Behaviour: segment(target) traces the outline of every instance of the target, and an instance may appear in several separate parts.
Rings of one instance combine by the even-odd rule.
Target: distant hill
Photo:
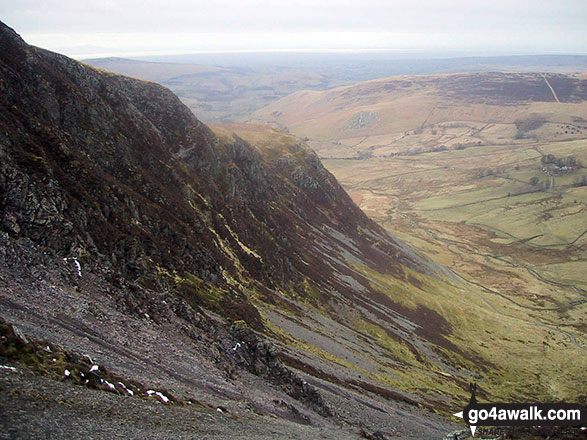
[[[587,57],[566,55],[518,56],[499,57],[417,58],[418,54],[382,53],[341,54],[337,53],[259,53],[183,55],[155,57],[139,60],[115,58],[89,59],[86,63],[111,71],[158,82],[172,89],[197,116],[208,122],[243,121],[254,111],[292,93],[303,90],[325,90],[358,82],[394,75],[414,75],[462,72],[537,72],[568,73],[585,72],[587,68]]]
[[[213,72],[216,73],[222,72],[224,69],[212,66],[189,64],[147,62],[130,59],[114,57],[104,58],[90,59],[83,61],[95,67],[125,75],[158,82],[162,82],[179,77],[186,77]]]
[[[198,117],[207,122],[241,120],[246,119],[250,113],[272,102],[299,90],[308,89],[325,89],[329,87],[329,80],[322,75],[295,69],[287,69],[277,66],[269,68],[258,68],[242,66],[217,67],[208,65],[162,62],[152,62],[113,58],[84,60],[90,65],[121,74],[157,82],[170,88]]]
[[[520,72],[579,73],[587,71],[587,55],[530,55],[484,56],[414,52],[376,51],[374,52],[333,52],[319,53],[305,52],[213,53],[141,57],[140,60],[168,63],[176,63],[210,65],[225,67],[237,67],[258,70],[276,67],[306,71],[324,75],[334,80],[355,82],[396,75],[455,73],[462,72],[482,72],[487,71]]]
[[[452,148],[458,145],[474,145],[488,142],[499,143],[523,141],[526,136],[557,140],[582,138],[587,129],[587,81],[583,75],[524,73],[501,73],[496,72],[392,77],[373,80],[324,91],[300,91],[253,113],[252,119],[273,123],[290,131],[297,136],[309,138],[318,152],[325,157],[347,157],[359,154],[385,155],[417,149],[423,151],[441,146]],[[523,121],[541,121],[539,125],[532,127]]]

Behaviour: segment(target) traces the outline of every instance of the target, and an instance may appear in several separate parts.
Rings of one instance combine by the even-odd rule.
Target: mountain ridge
[[[202,422],[203,428],[186,427],[204,435],[215,435],[215,425],[233,419],[227,438],[252,427],[262,438],[303,436],[345,438],[441,438],[458,427],[447,418],[468,401],[468,383],[478,382],[480,399],[585,399],[571,379],[583,373],[581,341],[567,347],[566,336],[528,320],[512,305],[503,313],[506,299],[496,296],[489,301],[447,269],[406,246],[363,213],[302,140],[263,126],[206,127],[168,90],[156,84],[101,71],[26,44],[14,31],[0,24],[0,282],[1,317],[11,325],[1,342],[9,368],[0,369],[1,386],[11,389],[18,409],[38,400],[29,390],[33,383],[50,389],[46,382],[26,379],[27,370],[40,371],[52,359],[45,348],[59,344],[59,362],[48,371],[70,386],[72,370],[79,380],[89,364],[62,364],[63,357],[72,361],[89,356],[97,371],[114,372],[118,380],[141,382],[154,393],[172,396],[176,405],[198,404],[188,415]],[[141,437],[188,436],[176,411],[163,412],[172,417],[166,433],[140,426]],[[46,428],[46,418],[29,409],[25,413]],[[361,114],[353,123],[359,127],[377,120]],[[273,417],[287,421],[282,429],[263,422]],[[49,397],[52,414],[59,414],[59,401]],[[94,408],[109,399],[88,396]],[[81,421],[85,400],[73,405]],[[128,395],[121,385],[111,384],[117,394]],[[122,429],[129,433],[132,425],[126,419]],[[522,362],[526,355],[542,364]],[[512,334],[524,335],[525,342],[511,338]],[[553,355],[541,356],[548,346]]]
[[[26,45],[10,28],[0,25],[0,104],[5,109],[0,116],[0,199],[2,230],[0,238],[2,318],[19,325],[31,336],[87,352],[111,368],[147,381],[149,376],[172,387],[175,394],[201,392],[203,401],[224,400],[237,413],[242,413],[237,396],[247,396],[264,414],[274,410],[290,416],[300,410],[316,425],[333,423],[320,418],[334,411],[332,402],[322,405],[310,385],[280,365],[259,340],[249,336],[254,329],[275,340],[293,363],[326,369],[341,368],[354,378],[362,376],[322,347],[318,349],[286,333],[277,323],[287,326],[300,318],[328,322],[347,333],[346,320],[353,307],[367,319],[385,320],[404,311],[415,323],[416,331],[393,343],[403,348],[413,341],[423,347],[438,343],[449,346],[450,325],[441,325],[432,333],[422,324],[432,316],[442,323],[440,316],[423,307],[414,312],[396,303],[378,289],[358,267],[370,267],[407,285],[422,285],[415,275],[444,277],[448,272],[401,244],[359,210],[311,150],[300,143],[284,149],[255,149],[238,137],[224,144],[164,87],[89,68],[63,56]],[[404,410],[421,420],[409,428],[438,434],[447,424],[414,406]],[[370,410],[350,392],[343,402],[359,405],[357,415]],[[271,394],[290,399],[282,409],[270,399]],[[390,421],[376,416],[370,425],[389,428]],[[246,348],[241,362],[233,358],[241,341]],[[352,353],[330,338],[331,351]],[[339,413],[335,419],[355,428],[357,424]],[[435,419],[441,428],[427,427],[423,417]],[[373,394],[379,405],[399,405]],[[247,386],[233,386],[231,376]],[[327,385],[321,391],[334,398]],[[249,330],[239,330],[241,320]],[[201,366],[186,361],[195,358]]]
[[[173,90],[199,118],[209,123],[246,121],[251,113],[293,93],[303,90],[321,91],[384,77],[403,75],[428,75],[459,72],[533,72],[568,73],[585,72],[587,58],[583,56],[546,55],[538,56],[484,57],[434,59],[434,54],[406,55],[382,52],[378,53],[296,53],[202,54],[154,57],[137,60],[114,58],[96,58],[82,60],[87,63],[104,69],[139,78],[157,81]]]

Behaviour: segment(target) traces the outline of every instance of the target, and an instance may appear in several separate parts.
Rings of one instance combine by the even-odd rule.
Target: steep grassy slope
[[[14,32],[2,25],[0,36],[0,148],[1,261],[0,296],[3,318],[22,327],[29,335],[99,359],[99,363],[134,380],[157,385],[182,401],[223,408],[237,417],[254,417],[259,424],[272,415],[318,428],[342,425],[349,436],[363,429],[419,438],[437,438],[451,426],[419,406],[431,408],[446,415],[466,401],[469,380],[479,381],[485,397],[576,397],[582,390],[570,389],[567,377],[560,378],[554,369],[535,385],[535,364],[511,365],[506,358],[520,353],[520,344],[503,336],[521,330],[531,341],[523,350],[534,360],[547,331],[515,316],[502,317],[449,271],[421,256],[373,222],[357,207],[307,146],[274,131],[267,142],[261,130],[245,130],[241,138],[221,129],[220,138],[198,120],[172,93],[158,85],[96,70],[59,55],[27,46]],[[584,361],[579,355],[558,361],[570,377],[577,377]],[[543,365],[553,367],[553,358],[548,357]]]
[[[26,45],[12,30],[2,25],[0,35],[0,208],[2,229],[0,237],[2,318],[23,328],[28,334],[88,355],[125,376],[170,389],[171,395],[187,395],[207,405],[226,405],[235,413],[275,414],[304,423],[360,426],[437,436],[449,425],[417,407],[463,401],[470,371],[456,369],[472,356],[452,344],[454,329],[433,310],[421,305],[414,309],[399,302],[396,296],[430,285],[451,287],[444,280],[450,273],[413,251],[373,222],[356,206],[311,150],[300,143],[255,149],[238,137],[219,139],[170,92],[161,86],[90,68],[65,57]],[[441,387],[450,391],[448,396],[432,393],[437,377],[446,378]],[[393,289],[383,288],[370,277],[372,272],[395,284]],[[266,344],[267,337],[283,352],[278,359],[275,346]],[[428,378],[426,387],[416,378]]]
[[[470,337],[482,346],[483,357],[507,369],[518,371],[503,382],[503,394],[525,381],[524,392],[531,392],[542,386],[559,399],[569,391],[577,400],[586,399],[584,386],[575,394],[578,369],[567,370],[564,364],[586,361],[585,312],[585,242],[587,194],[585,189],[587,132],[584,76],[485,73],[426,77],[406,77],[382,79],[325,92],[302,92],[257,113],[260,117],[283,125],[299,136],[306,136],[351,196],[366,213],[414,247],[450,268],[495,317],[478,321],[479,331],[488,333],[490,343],[480,333]],[[458,310],[441,309],[447,321],[465,323],[472,312],[467,305]],[[506,323],[512,318],[531,325]],[[511,354],[524,352],[523,359]],[[474,329],[462,329],[462,336]],[[418,299],[427,303],[427,294]]]
[[[327,165],[345,184],[350,194],[367,213],[384,225],[401,233],[404,239],[453,269],[456,280],[452,285],[412,275],[422,283],[409,286],[359,264],[354,267],[369,277],[373,286],[390,297],[409,313],[422,307],[437,312],[426,316],[431,328],[451,327],[450,346],[438,341],[437,347],[449,358],[456,353],[460,360],[448,363],[470,370],[472,375],[494,399],[519,399],[520,395],[536,399],[585,399],[585,389],[575,386],[585,362],[584,295],[579,284],[560,281],[544,271],[552,264],[552,272],[568,268],[567,277],[582,278],[577,265],[585,264],[581,240],[572,246],[542,248],[512,237],[503,238],[502,232],[486,233],[478,225],[460,221],[487,211],[507,223],[508,216],[525,212],[518,225],[534,224],[537,213],[528,210],[533,200],[550,200],[549,211],[554,216],[552,225],[573,234],[581,230],[568,226],[568,221],[580,225],[585,205],[549,193],[535,192],[531,185],[513,181],[519,188],[504,189],[503,197],[483,178],[475,177],[480,163],[484,166],[510,162],[499,149],[475,159],[471,150],[456,150],[466,161],[448,153],[430,153],[406,158],[351,160],[326,160]],[[423,391],[440,396],[456,392],[451,386],[452,369],[432,365],[392,344],[381,330],[356,318],[352,326],[378,341],[385,348],[410,366],[406,372],[387,370],[389,375],[375,373],[378,380],[400,388]],[[295,142],[295,137],[264,125],[232,125],[212,128],[222,135],[232,130],[250,142],[261,147],[279,142],[284,146]],[[451,211],[438,222],[433,217],[445,213],[445,201],[428,211],[418,208],[420,204],[435,203],[434,194],[443,195],[461,214],[461,218]],[[485,191],[486,197],[509,208],[494,211],[474,190]],[[540,159],[538,154],[534,161],[511,172],[539,171]],[[501,148],[510,155],[524,154],[525,149]],[[521,188],[529,194],[516,197],[514,191]],[[502,183],[508,176],[496,177],[490,178]],[[416,374],[427,369],[437,374]],[[463,203],[458,197],[472,197]],[[545,238],[552,236],[544,227]],[[578,150],[573,151],[582,158]]]

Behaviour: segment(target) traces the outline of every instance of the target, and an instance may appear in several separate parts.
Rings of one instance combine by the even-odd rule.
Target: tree
[[[574,167],[577,165],[577,161],[575,157],[573,156],[568,156],[565,161],[565,165],[569,167]]]

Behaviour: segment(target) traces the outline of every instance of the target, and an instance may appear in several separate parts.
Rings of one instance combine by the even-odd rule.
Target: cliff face
[[[2,164],[0,170],[2,229],[13,239],[28,238],[41,250],[60,256],[80,258],[84,265],[105,267],[131,280],[169,272],[184,279],[190,276],[226,289],[227,301],[240,301],[240,287],[250,282],[265,291],[278,287],[286,291],[306,280],[317,288],[348,297],[356,291],[339,275],[350,276],[364,289],[369,289],[369,282],[347,267],[353,257],[383,272],[403,276],[402,263],[429,272],[426,262],[401,250],[399,245],[356,207],[312,151],[301,145],[282,151],[272,150],[258,151],[236,137],[232,143],[221,143],[170,91],[158,85],[96,70],[59,55],[27,46],[15,33],[3,26],[2,33],[0,119]]]
[[[118,338],[134,346],[133,333],[115,326],[118,321],[162,326],[152,334],[173,347],[172,331],[164,326],[177,321],[191,342],[210,343],[196,355],[223,363],[225,345],[252,339],[246,370],[273,383],[286,382],[286,393],[327,415],[330,411],[297,379],[273,365],[274,359],[256,340],[239,332],[223,330],[224,342],[218,343],[218,326],[204,316],[211,313],[217,322],[242,320],[283,344],[291,364],[315,373],[322,370],[308,367],[313,351],[291,336],[297,331],[280,324],[282,317],[312,317],[313,322],[347,331],[357,316],[390,328],[390,338],[404,339],[409,352],[433,344],[447,345],[450,328],[433,310],[409,310],[398,305],[365,275],[371,270],[412,286],[420,285],[415,273],[438,278],[447,274],[400,243],[364,215],[321,164],[317,156],[302,144],[255,149],[237,136],[222,142],[168,90],[158,85],[98,70],[60,55],[26,45],[11,29],[0,23],[0,255],[6,319],[24,319],[23,326],[37,336],[55,339],[69,331],[67,346],[91,351],[91,345],[82,345],[90,322],[101,327],[101,339]],[[117,359],[123,353],[106,351],[103,355],[115,367],[136,371]],[[326,363],[331,357],[320,347],[317,357]],[[42,307],[44,311],[20,313],[28,307]],[[301,358],[295,353],[301,347],[308,348]],[[133,362],[153,364],[135,356]],[[176,340],[177,350],[187,342]],[[43,318],[48,328],[37,327]]]

